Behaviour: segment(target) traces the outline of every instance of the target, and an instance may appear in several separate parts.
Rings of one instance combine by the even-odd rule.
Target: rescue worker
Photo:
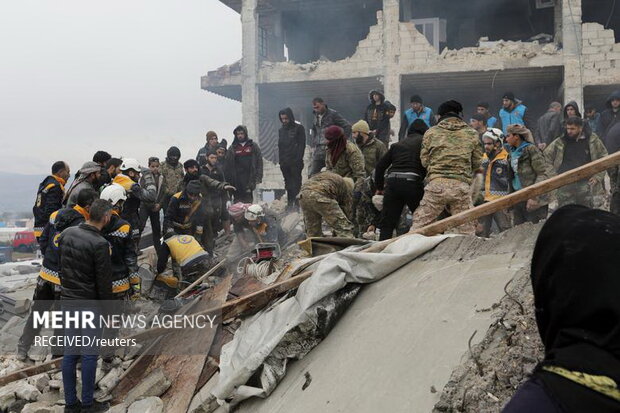
[[[160,171],[164,179],[162,206],[165,215],[166,214],[171,197],[183,189],[183,178],[184,176],[183,165],[179,162],[181,155],[179,148],[173,146],[168,149],[165,161],[160,165]]]
[[[322,226],[323,219],[329,225],[334,236],[352,238],[354,228],[351,221],[352,213],[352,194],[354,185],[352,178],[344,178],[335,173],[327,171],[313,176],[302,185],[300,196],[300,204],[303,214],[307,237],[323,237]]]
[[[105,227],[101,231],[103,236],[109,243],[111,247],[112,279],[112,291],[116,298],[123,299],[130,297],[137,298],[140,293],[140,277],[138,272],[138,268],[136,251],[133,245],[131,237],[132,229],[130,223],[123,219],[121,215],[127,196],[124,188],[117,184],[111,184],[101,192],[100,198],[110,202],[113,208],[111,218]]]
[[[423,181],[426,175],[426,169],[422,166],[420,155],[424,135],[428,129],[425,122],[421,119],[416,119],[409,129],[408,136],[399,142],[392,145],[385,156],[379,162],[375,171],[376,195],[383,195],[383,208],[380,223],[380,240],[390,239],[398,225],[400,216],[404,206],[408,206],[413,215],[424,195]],[[387,182],[385,178],[387,170]]]
[[[183,164],[184,171],[185,173],[183,179],[183,186],[185,187],[190,181],[194,180],[198,180],[200,176],[200,165],[197,161],[193,159],[188,159]]]
[[[92,161],[100,165],[101,169],[101,176],[98,184],[98,188],[100,188],[111,183],[111,179],[109,175],[106,170],[107,163],[112,157],[108,152],[104,151],[97,151],[93,156]]]
[[[500,120],[503,128],[503,133],[506,134],[508,126],[516,124],[528,127],[530,124],[528,108],[519,100],[515,98],[514,92],[506,92],[502,98],[502,108],[499,113]]]
[[[208,131],[206,134],[206,143],[204,147],[200,148],[197,154],[196,159],[200,165],[204,165],[206,163],[206,159],[209,152],[214,151],[220,146],[217,133],[213,131]],[[226,145],[226,140],[222,140],[222,144]]]
[[[256,142],[249,138],[247,129],[244,125],[239,125],[233,130],[234,139],[226,154],[225,163],[226,161],[225,173],[226,177],[230,184],[236,188],[234,195],[235,202],[252,202],[253,198],[253,192],[262,181],[263,177],[263,161],[260,148]]]
[[[419,95],[413,95],[410,99],[410,108],[405,111],[401,123],[401,127],[399,133],[399,141],[403,139],[407,136],[409,128],[416,119],[420,119],[424,121],[429,128],[435,124],[435,118],[432,109],[424,105],[423,100]]]
[[[101,176],[101,167],[95,162],[90,161],[83,164],[74,180],[69,188],[66,192],[63,202],[68,208],[71,208],[77,204],[77,199],[80,192],[85,189],[98,190]]]
[[[285,108],[279,112],[279,119],[282,125],[279,130],[278,149],[280,169],[284,179],[285,187],[287,194],[287,210],[298,209],[297,197],[302,183],[302,173],[304,165],[304,156],[306,144],[306,136],[305,129],[300,123],[296,121],[291,108]]]
[[[102,184],[101,186],[109,185],[115,177],[121,173],[120,167],[122,166],[123,160],[118,158],[111,158],[106,162],[105,167],[102,171],[102,176],[100,181]]]
[[[477,113],[483,115],[486,119],[486,123],[488,128],[494,128],[501,129],[501,121],[497,117],[493,116],[489,110],[490,106],[488,102],[480,102],[477,104],[476,111]]]
[[[234,212],[233,228],[235,236],[231,244],[227,253],[227,261],[234,268],[241,257],[248,255],[258,243],[276,243],[280,244],[284,242],[284,235],[280,226],[275,217],[265,214],[264,209],[259,205],[255,204],[249,205],[245,204],[241,204],[241,209],[239,204],[235,204],[237,211],[243,209],[243,215]]]
[[[197,240],[192,235],[182,235],[176,234],[172,231],[168,231],[165,235],[160,254],[158,255],[157,270],[157,275],[155,279],[155,285],[167,291],[167,297],[169,298],[175,295],[179,290],[180,282],[191,283],[201,276],[207,271],[211,263],[210,255],[205,251]],[[168,275],[164,274],[167,264],[169,258],[172,258],[172,265],[173,275]]]
[[[211,222],[210,223],[214,235],[223,228],[230,233],[230,225],[228,215],[226,208],[226,204],[229,199],[227,192],[212,190],[203,195],[205,206],[213,212],[210,215]],[[206,163],[201,169],[200,173],[218,182],[225,183],[224,173],[219,164],[216,152],[213,150],[206,155]],[[208,248],[208,250],[213,251],[213,245]],[[215,237],[212,238],[214,243]]]
[[[122,208],[121,217],[129,223],[132,231],[131,238],[138,255],[142,254],[139,247],[140,233],[140,217],[139,210],[142,201],[149,203],[155,202],[157,194],[154,188],[147,189],[141,187],[139,183],[141,168],[137,160],[133,158],[124,158],[123,163],[120,168],[122,173],[118,175],[113,179],[113,183],[119,184],[125,189],[127,196],[127,200]]]
[[[361,120],[352,126],[352,137],[355,141],[363,155],[364,163],[365,175],[370,177],[375,169],[378,162],[387,152],[387,146],[380,140],[372,136],[370,128],[367,122],[363,120]]]
[[[41,327],[34,328],[34,318],[33,311],[42,312],[51,310],[52,302],[57,299],[60,293],[60,262],[58,240],[61,233],[67,228],[79,225],[85,221],[88,217],[90,205],[98,198],[97,192],[88,188],[80,191],[75,207],[61,209],[52,213],[39,240],[43,261],[33,296],[33,304],[18,344],[17,358],[21,360],[26,360],[28,351],[39,332]]]
[[[507,130],[506,142],[509,146],[510,161],[511,169],[511,190],[516,191],[547,179],[550,175],[548,166],[542,153],[534,143],[533,137],[530,131],[522,125],[508,125]],[[542,195],[517,204],[512,208],[513,218],[513,224],[518,225],[525,222],[537,223],[541,220],[546,218],[548,211],[549,196]]]
[[[382,142],[387,147],[389,145],[391,130],[390,120],[394,115],[396,111],[395,106],[385,99],[383,92],[378,90],[373,90],[369,92],[369,100],[370,102],[365,111],[363,120],[368,124],[370,130],[375,138]]]
[[[35,204],[33,208],[34,222],[34,234],[38,242],[45,227],[49,221],[49,218],[52,213],[62,208],[62,203],[64,196],[64,188],[70,175],[70,169],[67,163],[63,161],[57,161],[52,166],[51,170],[52,174],[46,177],[40,184],[37,193]]]
[[[347,120],[338,112],[333,109],[329,108],[322,98],[318,97],[313,99],[312,104],[313,108],[314,118],[312,129],[312,139],[311,146],[313,149],[312,164],[309,172],[309,176],[319,173],[326,165],[326,158],[327,142],[325,134],[327,129],[332,126],[339,126],[343,130],[346,137],[350,137],[351,133],[351,126]]]
[[[477,132],[468,125],[461,118],[462,106],[458,101],[451,100],[441,104],[438,110],[440,118],[438,124],[427,131],[424,135],[420,157],[422,165],[427,169],[427,183],[424,189],[424,196],[419,207],[414,212],[412,230],[421,228],[431,223],[448,207],[450,214],[455,215],[473,207],[470,188],[474,172],[480,169],[482,151]],[[469,222],[456,228],[457,232],[465,234],[475,234],[475,222]]]
[[[565,134],[552,142],[544,152],[547,161],[552,167],[552,174],[559,174],[571,170],[608,155],[607,149],[597,135],[591,132],[589,128],[585,128],[583,119],[576,117],[571,117],[566,120]],[[559,206],[570,204],[578,204],[590,207],[601,207],[604,203],[605,191],[603,186],[606,172],[602,172],[586,180],[585,179],[558,189],[556,194]]]
[[[496,128],[492,128],[485,132],[482,137],[485,151],[482,160],[482,170],[484,175],[483,196],[483,203],[493,201],[509,194],[510,192],[510,167],[509,154],[503,146],[503,140],[504,136],[501,130]],[[507,211],[502,210],[481,218],[482,230],[479,236],[489,237],[491,232],[492,223],[495,222],[500,232],[507,230],[511,227],[511,221],[510,216]]]

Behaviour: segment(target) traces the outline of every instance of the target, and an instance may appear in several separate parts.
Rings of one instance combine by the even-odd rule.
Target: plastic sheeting
[[[371,283],[380,280],[435,247],[450,235],[428,237],[413,235],[401,238],[389,245],[380,253],[361,252],[362,247],[355,247],[328,255],[319,263],[312,276],[301,284],[294,296],[285,296],[265,310],[243,321],[232,341],[223,347],[221,356],[219,381],[212,391],[220,405],[231,407],[250,397],[267,397],[285,374],[287,359],[300,359],[322,340],[355,297],[359,289],[359,284]]]

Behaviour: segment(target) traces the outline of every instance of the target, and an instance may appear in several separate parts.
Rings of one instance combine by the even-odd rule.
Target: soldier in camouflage
[[[566,120],[565,134],[555,140],[545,149],[544,154],[548,162],[552,167],[552,174],[560,174],[601,158],[608,155],[606,148],[600,139],[588,128],[584,128],[584,121],[578,117],[572,117]],[[604,181],[606,172],[601,172],[588,180],[584,180],[559,188],[556,194],[559,207],[569,204],[578,204],[590,207],[601,208],[605,202],[605,196]]]
[[[364,160],[364,168],[367,177],[371,175],[380,159],[386,154],[387,148],[383,142],[370,135],[370,128],[367,122],[363,120],[361,120],[352,126],[352,136],[362,153]]]
[[[322,223],[323,219],[331,227],[334,236],[353,238],[353,225],[350,220],[351,215],[353,183],[350,178],[344,178],[332,172],[322,172],[312,177],[302,185],[300,196],[300,204],[303,214],[307,237],[322,237]]]
[[[461,117],[463,109],[459,102],[452,100],[441,104],[437,111],[440,117],[438,124],[427,131],[424,135],[420,157],[422,164],[427,170],[427,183],[424,189],[424,196],[419,206],[414,212],[412,230],[421,228],[433,222],[446,207],[452,215],[460,213],[473,207],[470,188],[474,172],[480,169],[481,161],[483,155],[477,132],[464,122]],[[475,222],[470,222],[456,228],[457,232],[465,234],[475,234]]]

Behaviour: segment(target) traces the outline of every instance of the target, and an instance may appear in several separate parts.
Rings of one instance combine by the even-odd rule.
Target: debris
[[[16,390],[16,396],[21,399],[34,402],[38,400],[41,395],[41,391],[40,391],[34,386],[27,383],[21,383],[19,387]]]
[[[164,374],[161,368],[155,370],[145,378],[136,386],[130,390],[126,397],[124,402],[130,406],[136,400],[148,397],[159,397],[171,386],[171,382]]]
[[[162,413],[164,410],[164,405],[162,400],[158,397],[150,397],[134,402],[127,411],[127,413]]]
[[[302,387],[302,391],[308,388],[310,385],[312,381],[312,378],[309,372],[306,372],[304,376],[305,377],[305,381]]]
[[[36,402],[30,403],[25,405],[21,411],[21,413],[61,413],[64,411],[64,407],[53,403],[47,402]]]
[[[103,392],[105,394],[109,393],[119,382],[124,372],[122,368],[118,367],[114,367],[108,372],[104,378],[102,378],[98,384],[98,386]]]

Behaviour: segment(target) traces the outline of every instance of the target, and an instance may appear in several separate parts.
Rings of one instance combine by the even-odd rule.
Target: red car
[[[34,252],[37,247],[37,242],[33,231],[22,231],[16,233],[15,237],[12,244],[13,249],[20,252]]]

